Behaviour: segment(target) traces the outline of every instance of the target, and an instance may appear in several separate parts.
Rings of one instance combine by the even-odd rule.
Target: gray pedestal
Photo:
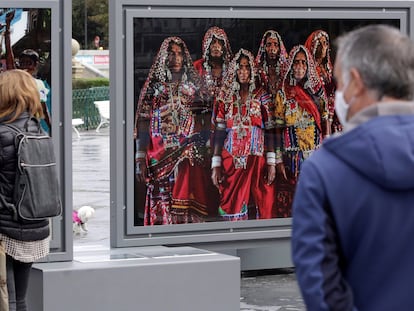
[[[134,310],[157,311],[208,311],[217,310],[236,311],[240,310],[240,263],[239,258],[189,247],[168,247],[157,246],[153,247],[117,249],[109,251],[100,250],[83,252],[76,255],[74,261],[70,262],[42,263],[34,265],[29,287],[28,300],[31,311],[71,311],[75,310],[124,311]]]

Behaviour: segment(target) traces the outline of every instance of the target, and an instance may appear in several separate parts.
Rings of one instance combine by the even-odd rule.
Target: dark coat
[[[298,184],[293,206],[293,225],[292,240],[293,260],[296,267],[296,273],[308,310],[354,310],[375,311],[398,310],[414,310],[414,296],[411,287],[414,277],[414,115],[390,115],[377,117],[340,136],[328,139],[319,150],[304,162]]]
[[[1,125],[6,119],[0,119],[0,193],[1,193],[7,202],[12,203],[13,192],[15,181],[17,162],[15,143],[14,139],[16,134],[8,128]],[[8,236],[14,239],[24,241],[34,241],[43,239],[49,236],[50,232],[49,225],[49,220],[31,221],[15,220],[11,211],[5,207],[0,206],[0,233]],[[38,124],[33,120],[29,120],[29,113],[23,113],[20,117],[13,122],[11,124],[21,129],[23,129],[28,121],[28,131],[38,132]]]

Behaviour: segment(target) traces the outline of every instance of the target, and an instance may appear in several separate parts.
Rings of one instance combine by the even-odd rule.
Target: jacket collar
[[[16,120],[23,119],[27,119],[30,115],[28,111],[24,111],[21,115],[16,118]],[[0,118],[0,123],[5,123],[13,117],[13,115],[11,114],[8,115]]]
[[[393,115],[414,115],[414,102],[404,101],[392,101],[388,102],[383,102],[374,104],[363,109],[353,116],[346,125],[344,129],[345,132],[349,131],[362,124],[376,117],[382,116]]]

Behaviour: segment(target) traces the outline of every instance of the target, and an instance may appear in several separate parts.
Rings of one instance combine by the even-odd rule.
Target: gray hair
[[[414,99],[414,43],[408,36],[403,34],[396,28],[385,25],[370,25],[350,32],[338,38],[336,42],[338,49],[337,58],[341,65],[342,73],[344,81],[348,81],[351,68],[357,69],[366,87],[371,90],[376,91],[379,97],[388,96],[398,99],[410,100]]]

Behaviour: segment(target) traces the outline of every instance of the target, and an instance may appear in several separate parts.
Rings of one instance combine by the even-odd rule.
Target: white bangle
[[[138,159],[142,159],[146,158],[146,152],[144,151],[137,151],[135,155],[135,158]]]
[[[221,167],[222,163],[222,159],[221,156],[213,156],[212,159],[211,163],[211,167],[212,169],[216,167]]]
[[[275,166],[276,164],[276,159],[267,159],[267,165]]]
[[[267,152],[266,155],[267,164],[270,165],[276,165],[276,153],[274,152]]]
[[[224,130],[226,129],[226,124],[222,122],[218,122],[216,125],[217,129]]]

